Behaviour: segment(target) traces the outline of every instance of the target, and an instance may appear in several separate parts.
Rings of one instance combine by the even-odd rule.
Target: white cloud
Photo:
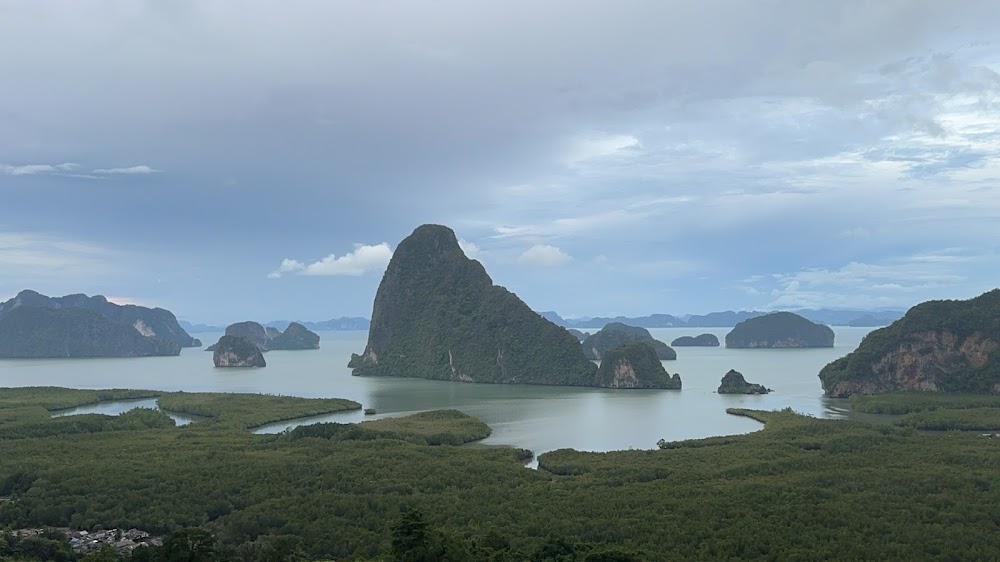
[[[518,259],[519,263],[542,267],[554,267],[564,265],[572,261],[572,257],[557,247],[551,245],[539,244],[528,249],[521,254]]]
[[[54,165],[46,164],[36,164],[18,165],[0,164],[0,173],[13,176],[40,175],[56,175],[69,173],[79,168],[79,165],[74,163],[63,163]]]
[[[641,144],[637,138],[631,135],[616,134],[618,135],[596,134],[580,138],[573,142],[565,159],[567,164],[573,165],[597,158],[609,157],[630,149],[640,148]]]
[[[99,277],[115,272],[112,252],[103,248],[77,241],[68,241],[40,234],[15,232],[0,232],[0,277],[5,283],[18,284],[18,290],[36,282],[66,281],[78,284],[94,277]]]
[[[460,247],[467,257],[471,259],[477,259],[481,256],[482,250],[477,244],[463,239],[459,239],[458,243]]]
[[[386,242],[375,245],[355,244],[355,250],[342,256],[331,254],[319,260],[308,264],[298,260],[286,258],[281,263],[278,269],[268,274],[268,278],[279,278],[288,273],[310,276],[358,276],[371,271],[379,271],[384,270],[392,256],[392,251]]]
[[[137,174],[148,174],[161,173],[162,170],[155,169],[147,165],[136,165],[138,166],[112,168],[106,169],[96,169],[91,172],[95,174],[108,175]]]

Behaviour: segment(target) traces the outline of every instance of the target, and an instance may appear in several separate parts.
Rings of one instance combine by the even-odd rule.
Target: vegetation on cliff
[[[708,333],[704,333],[697,336],[681,336],[672,341],[671,346],[678,347],[716,347],[721,345],[718,339],[715,335]]]
[[[676,360],[676,352],[663,342],[654,339],[647,329],[639,327],[630,326],[617,322],[613,322],[606,325],[599,331],[585,339],[582,344],[584,354],[588,359],[600,360],[606,352],[627,343],[636,342],[644,342],[651,346],[660,360]]]
[[[799,315],[788,312],[776,312],[767,315],[751,318],[739,323],[727,334],[725,339],[727,348],[792,348],[815,347],[834,347],[834,331],[827,326],[815,323]]]
[[[320,336],[311,331],[301,324],[296,322],[291,322],[284,331],[271,336],[267,344],[268,349],[275,350],[298,350],[319,349],[320,345]]]
[[[213,420],[184,426],[0,440],[0,526],[15,528],[49,525],[88,529],[121,527],[173,533],[161,551],[153,546],[132,560],[264,561],[262,549],[292,543],[296,559],[393,560],[423,549],[439,557],[443,543],[454,561],[654,561],[771,559],[846,560],[990,560],[1000,549],[1000,534],[994,532],[1000,488],[995,462],[1000,441],[959,432],[938,436],[892,426],[809,418],[792,412],[743,412],[766,423],[763,432],[669,443],[662,449],[597,453],[562,450],[541,454],[538,471],[523,469],[524,451],[498,447],[429,446],[425,436],[339,427],[337,436],[295,434],[259,435]],[[468,421],[457,416],[433,430],[464,427]],[[9,400],[5,408],[25,407]]]
[[[254,342],[243,336],[231,335],[224,335],[213,347],[213,362],[216,367],[266,367],[266,363],[261,350]]]
[[[577,339],[564,329],[541,317],[505,288],[494,285],[480,263],[465,256],[458,244],[454,232],[442,225],[423,225],[402,241],[396,249],[379,286],[375,299],[367,347],[362,355],[353,355],[350,364],[356,375],[400,376],[473,382],[577,385],[592,385],[596,367],[584,357]]]
[[[0,358],[72,358],[160,356],[179,355],[181,347],[174,342],[159,338],[143,336],[133,327],[110,320],[99,314],[83,308],[51,308],[21,304],[0,316]]]
[[[913,307],[900,319],[886,327],[870,332],[855,351],[827,365],[818,375],[827,394],[838,396],[908,390],[936,390],[950,392],[990,393],[1000,391],[1000,289],[995,289],[970,300],[945,300],[924,302]]]
[[[678,374],[670,375],[663,366],[653,346],[645,341],[633,341],[619,346],[604,353],[597,373],[596,386],[612,388],[646,388],[681,389],[681,380]]]
[[[718,388],[716,393],[723,394],[766,394],[773,391],[760,384],[747,382],[741,372],[730,370],[724,375]]]
[[[62,309],[77,308],[91,311],[111,321],[131,327],[143,335],[171,342],[181,347],[201,347],[201,342],[191,336],[181,327],[176,318],[170,311],[160,308],[151,308],[134,305],[119,305],[108,301],[105,297],[98,295],[90,297],[83,294],[76,294],[59,297],[49,297],[30,290],[24,290],[10,300],[0,303],[0,317],[21,306],[32,306],[53,309]]]

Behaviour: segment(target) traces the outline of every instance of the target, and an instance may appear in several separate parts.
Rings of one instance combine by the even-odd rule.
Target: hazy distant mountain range
[[[570,328],[601,328],[610,322],[619,322],[627,325],[648,328],[681,327],[732,327],[747,319],[765,315],[769,313],[765,311],[733,311],[715,312],[704,315],[693,315],[681,317],[665,314],[656,314],[639,317],[604,317],[573,319],[565,319],[552,310],[538,313],[555,324]],[[800,309],[791,311],[817,323],[838,326],[864,326],[871,327],[888,325],[903,316],[903,311],[890,310],[882,311],[826,309]]]
[[[568,328],[600,328],[612,322],[618,322],[631,326],[647,328],[682,327],[731,327],[747,319],[768,314],[763,311],[732,311],[714,312],[703,315],[676,316],[668,314],[655,314],[639,317],[626,317],[622,316],[566,319],[552,310],[538,313],[555,324]],[[872,327],[885,326],[902,317],[905,311],[889,310],[877,311],[863,310],[814,309],[790,310],[814,322],[834,326],[855,326]],[[362,317],[341,317],[319,322],[298,321],[307,328],[316,331],[369,330],[369,319]],[[178,321],[187,333],[224,332],[226,327]],[[292,322],[287,319],[262,323],[266,327],[273,327],[283,331]]]
[[[369,319],[361,317],[341,317],[324,321],[316,322],[300,321],[298,322],[310,330],[315,331],[363,330],[369,330]],[[202,324],[194,324],[184,321],[179,321],[180,325],[189,333],[224,332],[227,327]],[[273,327],[279,330],[284,331],[292,321],[286,320],[278,320],[261,324],[266,327]]]

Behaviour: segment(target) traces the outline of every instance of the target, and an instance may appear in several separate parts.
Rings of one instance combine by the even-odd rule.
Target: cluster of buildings
[[[75,553],[84,553],[99,550],[105,546],[111,546],[117,553],[131,553],[134,549],[144,546],[161,546],[163,541],[160,536],[153,536],[146,532],[134,528],[128,530],[114,529],[90,532],[86,531],[65,531],[71,546]]]
[[[73,551],[79,554],[84,554],[102,549],[108,545],[120,554],[130,553],[137,548],[145,546],[162,546],[163,538],[134,528],[129,530],[113,529],[89,532],[84,530],[76,531],[66,528],[60,528],[59,530],[65,535]],[[22,539],[41,535],[46,531],[42,529],[20,529],[14,533]]]

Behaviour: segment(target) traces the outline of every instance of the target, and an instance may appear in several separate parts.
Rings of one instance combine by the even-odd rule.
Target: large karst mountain
[[[362,355],[353,355],[350,365],[356,375],[388,375],[472,382],[546,384],[597,386],[596,366],[585,358],[578,339],[565,330],[535,313],[512,292],[494,284],[482,265],[463,254],[453,230],[439,225],[422,225],[402,241],[395,251],[378,289],[374,303],[368,343]]]

